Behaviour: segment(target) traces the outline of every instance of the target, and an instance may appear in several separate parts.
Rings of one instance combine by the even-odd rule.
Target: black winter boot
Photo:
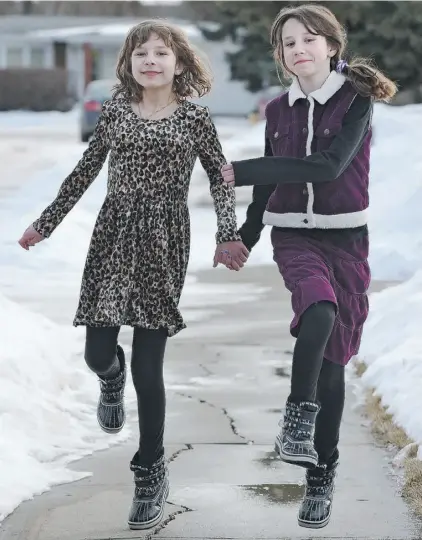
[[[319,405],[313,402],[302,402],[299,404],[287,401],[284,419],[279,422],[280,427],[282,427],[281,433],[276,437],[275,446],[275,450],[283,461],[306,468],[312,468],[316,466],[318,462],[318,455],[314,447],[313,441],[316,416],[319,410]]]
[[[124,425],[125,421],[124,393],[126,378],[126,369],[124,352],[120,345],[117,345],[117,354],[120,364],[120,372],[115,378],[109,378],[99,377],[100,385],[100,395],[97,410],[97,418],[100,426],[105,433],[114,434],[120,432]]]
[[[331,516],[333,495],[334,491],[334,481],[338,464],[338,452],[335,459],[331,464],[319,464],[315,469],[306,471],[306,479],[307,483],[305,496],[300,507],[298,517],[298,522],[299,526],[309,528],[321,528],[326,526],[329,522]]]
[[[159,524],[163,517],[166,500],[168,496],[169,490],[168,470],[167,470],[164,456],[155,461],[151,467],[142,467],[136,464],[136,457],[132,460],[130,468],[134,472],[135,490],[132,504],[129,515],[128,524],[131,529],[139,530],[148,529]]]

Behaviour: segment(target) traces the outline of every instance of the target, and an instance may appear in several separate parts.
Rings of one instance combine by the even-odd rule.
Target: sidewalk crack
[[[178,456],[182,453],[186,451],[193,450],[193,446],[190,444],[185,444],[185,447],[180,449],[175,452],[167,459],[167,463],[170,463],[176,460]]]
[[[180,515],[188,512],[192,512],[194,510],[181,504],[175,504],[168,501],[166,503],[172,506],[177,506],[181,508],[180,510],[173,512],[155,528],[153,532],[145,536],[145,540],[149,540],[161,532],[168,524],[174,520]]]
[[[180,392],[176,392],[177,395],[194,400],[198,401],[200,403],[211,407],[220,410],[224,416],[228,419],[232,432],[238,437],[245,441],[245,444],[254,444],[254,441],[248,439],[244,436],[240,434],[235,424],[235,420],[228,412],[226,408],[218,406],[204,399],[193,396],[192,395]]]
[[[201,367],[205,373],[205,376],[213,376],[215,375],[208,367],[203,364],[199,364],[199,367]]]

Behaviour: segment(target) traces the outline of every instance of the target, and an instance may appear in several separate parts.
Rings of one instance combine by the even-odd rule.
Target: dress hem
[[[167,331],[168,337],[172,337],[188,326],[184,323],[180,323],[179,325],[158,325],[150,324],[138,321],[128,321],[126,320],[117,322],[115,321],[92,321],[76,319],[72,322],[74,327],[82,326],[97,327],[115,327],[128,326],[134,328],[141,328],[153,330],[159,330],[165,328]]]

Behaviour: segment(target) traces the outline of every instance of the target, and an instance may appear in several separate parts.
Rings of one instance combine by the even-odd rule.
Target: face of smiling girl
[[[328,44],[326,38],[320,35],[315,35],[309,32],[307,28],[295,18],[289,18],[283,26],[282,31],[282,44],[284,60],[286,66],[290,72],[297,76],[299,80],[319,76],[323,76],[328,77],[330,70],[330,59],[334,56],[336,51]]]
[[[165,42],[157,35],[152,33],[147,41],[133,50],[131,58],[132,74],[136,81],[145,89],[155,89],[172,86],[175,75],[182,71],[177,65],[177,60],[173,50],[165,44]]]

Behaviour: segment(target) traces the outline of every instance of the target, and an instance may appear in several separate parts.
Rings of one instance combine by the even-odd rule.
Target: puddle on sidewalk
[[[239,487],[244,491],[250,495],[259,498],[265,498],[266,501],[275,504],[284,504],[286,505],[295,504],[301,501],[305,492],[305,486],[296,484],[259,484],[255,485],[240,485]]]

